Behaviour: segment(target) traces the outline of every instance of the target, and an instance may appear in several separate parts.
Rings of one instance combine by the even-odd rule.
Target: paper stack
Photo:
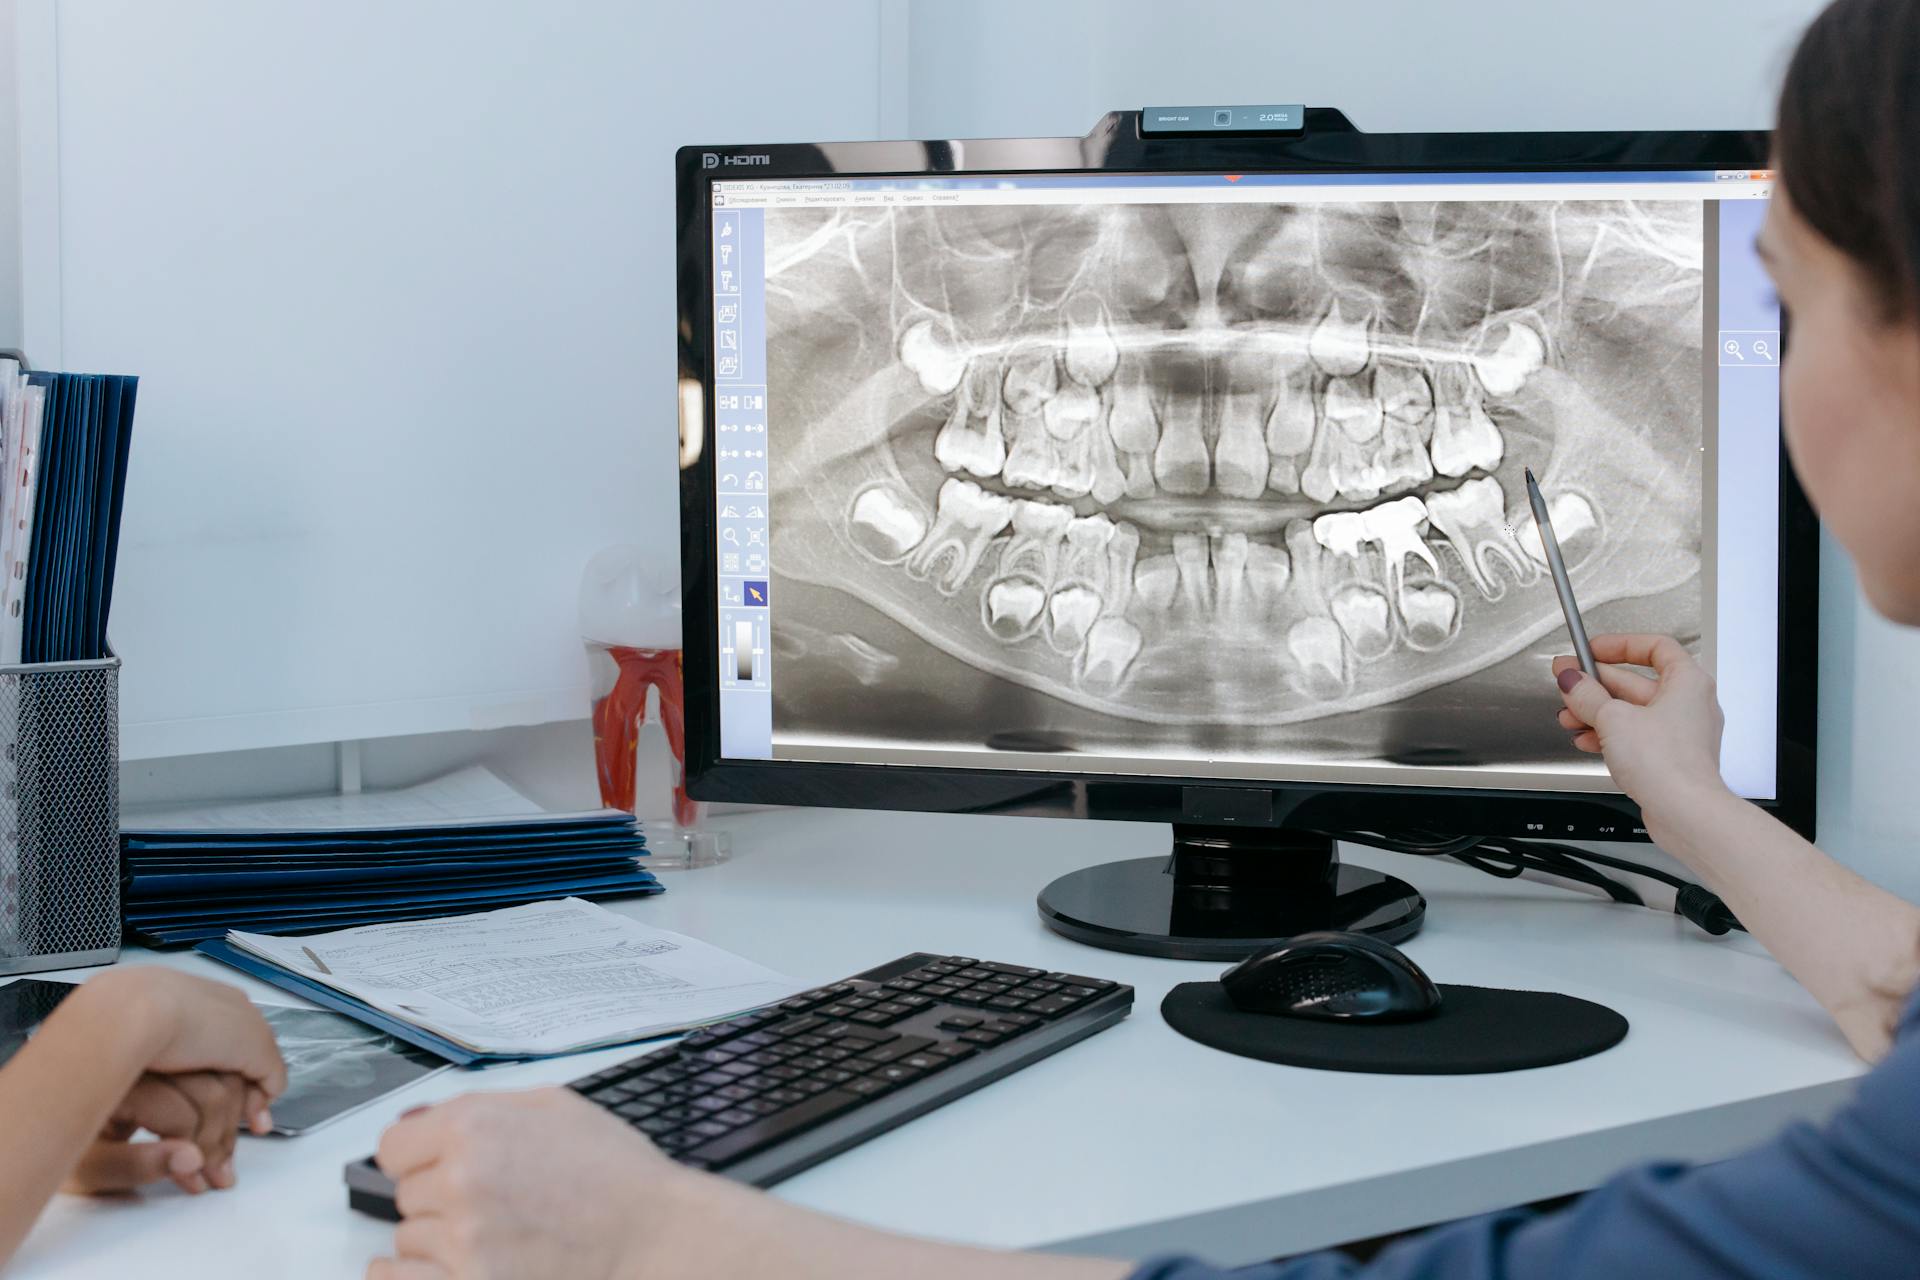
[[[641,865],[646,843],[633,816],[617,810],[545,813],[485,769],[476,767],[407,790],[132,813],[123,820],[123,902],[128,931],[145,944],[165,947],[224,937],[230,930],[295,934],[359,924],[435,917],[568,896],[586,899],[657,893],[662,887]]]
[[[462,1065],[576,1052],[682,1031],[788,998],[806,985],[697,939],[662,930],[574,898],[434,920],[367,926],[294,939],[237,932],[199,944],[200,952]]]

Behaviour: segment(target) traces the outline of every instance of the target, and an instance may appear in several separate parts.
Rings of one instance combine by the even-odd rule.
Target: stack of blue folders
[[[138,379],[132,377],[23,371],[16,360],[0,357],[0,664],[41,663],[99,659],[107,655],[107,629]]]
[[[646,853],[644,838],[634,817],[616,810],[405,827],[290,830],[129,830],[122,833],[124,864],[123,905],[128,931],[147,945],[166,947],[223,937],[230,929],[283,935],[328,930],[359,924],[467,913],[568,896],[590,899],[658,893],[662,886],[638,861]]]

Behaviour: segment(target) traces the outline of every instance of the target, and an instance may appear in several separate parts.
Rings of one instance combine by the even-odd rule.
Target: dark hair
[[[1784,191],[1804,221],[1859,266],[1890,319],[1920,316],[1920,0],[1836,0],[1811,23],[1793,56],[1782,87],[1774,143]]]

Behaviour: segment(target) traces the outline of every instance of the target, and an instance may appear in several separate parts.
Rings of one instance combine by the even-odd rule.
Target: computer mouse
[[[1221,976],[1222,987],[1235,1006],[1248,1012],[1314,1019],[1354,1021],[1406,1021],[1430,1016],[1441,1006],[1441,991],[1414,962],[1392,945],[1366,934],[1337,931],[1305,932],[1240,962]]]

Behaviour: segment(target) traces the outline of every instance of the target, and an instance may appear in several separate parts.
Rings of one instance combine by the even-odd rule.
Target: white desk
[[[1656,1157],[1717,1158],[1841,1100],[1860,1067],[1815,1004],[1745,937],[1711,940],[1674,916],[1609,905],[1565,889],[1497,880],[1455,864],[1361,851],[1353,859],[1393,870],[1422,887],[1431,903],[1425,930],[1406,948],[1437,980],[1558,990],[1611,1004],[1633,1023],[1625,1043],[1588,1061],[1516,1074],[1418,1078],[1314,1072],[1243,1060],[1184,1041],[1161,1022],[1157,1004],[1173,984],[1211,976],[1221,966],[1128,956],[1085,948],[1047,932],[1032,905],[1038,888],[1064,870],[1165,848],[1166,827],[1027,819],[800,811],[734,817],[735,860],[724,866],[664,876],[669,892],[619,909],[738,951],[808,981],[830,981],[913,950],[939,951],[1113,977],[1138,989],[1128,1021],[781,1185],[790,1201],[887,1228],[992,1246],[1088,1251],[1129,1256],[1186,1248],[1234,1264],[1396,1230],[1589,1187],[1623,1165]],[[632,1054],[615,1050],[552,1062],[435,1078],[360,1115],[297,1141],[242,1139],[237,1190],[189,1198],[165,1189],[118,1203],[61,1197],[28,1240],[9,1276],[356,1276],[388,1243],[389,1227],[346,1210],[341,1166],[373,1149],[379,1132],[403,1107],[465,1091],[566,1081]],[[166,963],[236,982],[267,1003],[294,1000],[198,957],[130,952],[125,963]]]

